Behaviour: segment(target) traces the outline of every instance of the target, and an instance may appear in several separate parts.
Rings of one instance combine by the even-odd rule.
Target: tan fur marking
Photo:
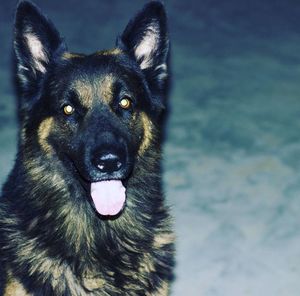
[[[25,289],[23,285],[14,277],[13,277],[11,273],[9,271],[8,276],[8,278],[6,286],[4,292],[3,296],[31,296]]]
[[[172,233],[160,233],[154,237],[154,241],[153,244],[155,248],[160,248],[164,246],[165,245],[171,244],[175,242],[175,235]]]
[[[141,112],[141,116],[143,127],[144,133],[143,140],[141,144],[138,152],[141,157],[141,154],[142,156],[149,146],[153,137],[152,132],[152,123],[146,114],[143,112],[142,114]]]
[[[98,51],[97,50],[96,55],[105,55],[103,56],[112,55],[118,55],[122,53],[121,49],[117,48],[116,48],[109,50]]]
[[[48,142],[47,139],[49,135],[53,125],[54,119],[51,117],[50,117],[41,122],[41,123],[39,127],[38,132],[39,143],[43,150],[48,154],[52,153],[53,152],[53,148],[51,146]]]
[[[144,254],[143,258],[140,264],[139,271],[141,273],[148,273],[155,272],[156,270],[152,259],[150,255],[151,254]]]
[[[82,281],[84,286],[87,290],[91,291],[103,288],[105,284],[105,280],[100,278],[90,277],[84,277]]]
[[[158,291],[153,294],[152,296],[165,296],[169,295],[169,286],[167,282],[163,282],[162,286],[160,287]]]
[[[87,108],[91,108],[93,99],[95,98],[99,98],[100,99],[104,102],[109,105],[111,102],[113,98],[113,84],[115,80],[112,74],[108,74],[98,81],[93,81],[91,82],[82,80],[78,80],[73,83],[73,88],[77,93],[80,98],[82,105]]]
[[[77,218],[79,216],[86,218],[86,216],[83,216],[81,212],[84,211],[84,208],[72,208],[69,204],[65,204],[65,206],[61,207],[60,211],[59,216],[63,222],[63,227],[65,228],[65,232],[66,238],[70,241],[74,242],[73,246],[76,252],[79,252],[83,245],[90,246],[94,240],[94,232],[90,231],[89,233],[86,232],[87,228],[84,226],[89,222],[86,220],[82,221]],[[73,230],[76,229],[76,231]]]
[[[85,56],[81,54],[79,54],[67,52],[65,52],[62,56],[63,59],[67,60],[75,58],[81,58]]]
[[[113,98],[113,84],[115,80],[113,76],[114,75],[107,75],[98,83],[100,83],[99,87],[100,93],[99,93],[101,100],[107,104],[110,104]]]
[[[75,80],[73,87],[74,89],[77,93],[80,98],[82,105],[87,108],[90,108],[92,104],[93,96],[93,90],[90,84],[85,82],[86,81],[78,80],[76,82]]]

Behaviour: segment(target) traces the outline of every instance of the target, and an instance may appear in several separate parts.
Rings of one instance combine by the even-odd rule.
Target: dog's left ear
[[[165,10],[163,4],[157,1],[153,1],[147,4],[146,4],[142,11],[137,14],[135,18],[130,21],[122,35],[118,38],[117,46],[128,52],[137,62],[140,68],[144,73],[149,84],[151,91],[162,91],[168,74],[167,59],[168,59],[169,43],[167,28],[167,20]]]

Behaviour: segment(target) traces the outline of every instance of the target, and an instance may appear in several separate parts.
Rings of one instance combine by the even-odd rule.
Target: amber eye
[[[64,114],[66,115],[70,115],[74,113],[75,109],[73,106],[69,105],[65,105],[63,108]]]
[[[122,109],[129,109],[132,105],[131,99],[128,97],[124,97],[120,100],[119,105]]]

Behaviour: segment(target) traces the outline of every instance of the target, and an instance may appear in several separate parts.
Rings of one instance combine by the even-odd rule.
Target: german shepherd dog
[[[19,90],[19,109],[20,127],[17,158],[13,170],[4,186],[0,202],[0,269],[1,295],[64,295],[168,295],[174,261],[174,237],[168,208],[164,204],[161,180],[161,126],[167,82],[168,38],[165,9],[160,2],[149,2],[129,23],[122,34],[118,37],[116,47],[89,55],[70,53],[55,27],[32,2],[22,1],[17,8],[15,24],[14,49],[16,58],[17,86]]]

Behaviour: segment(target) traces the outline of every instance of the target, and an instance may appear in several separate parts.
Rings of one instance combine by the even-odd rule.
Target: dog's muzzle
[[[125,140],[120,136],[119,138],[110,132],[101,132],[103,133],[98,133],[96,139],[89,139],[86,143],[82,143],[82,149],[83,153],[78,157],[82,160],[80,166],[84,177],[90,184],[90,195],[92,198],[94,207],[99,214],[105,216],[114,216],[120,213],[125,206],[126,196],[126,189],[124,186],[124,182],[132,170],[128,152],[129,150]]]

